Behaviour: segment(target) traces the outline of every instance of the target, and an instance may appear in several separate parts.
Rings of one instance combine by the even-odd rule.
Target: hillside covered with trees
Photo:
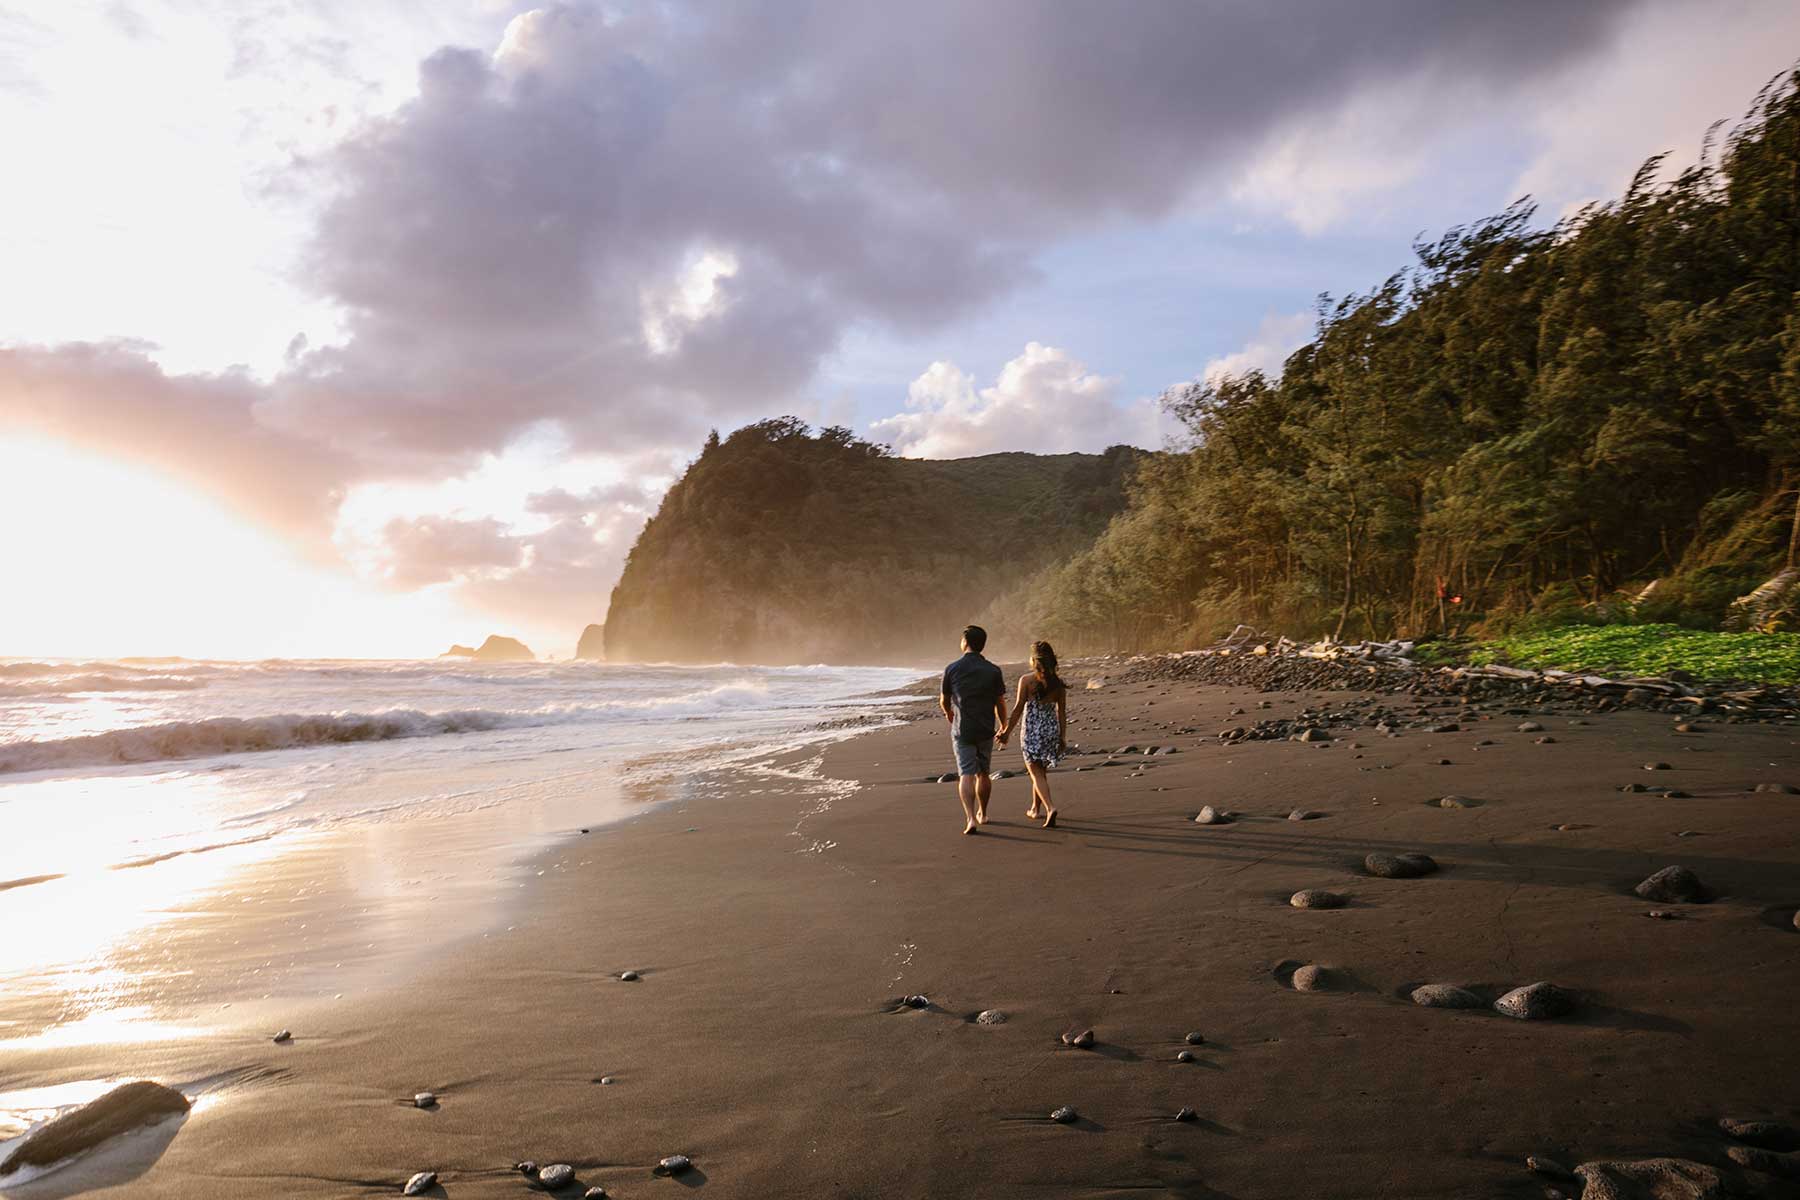
[[[1278,380],[1254,373],[1176,388],[1164,400],[1188,434],[1176,452],[1147,459],[1132,483],[1130,505],[1092,546],[1018,587],[990,610],[996,625],[1058,639],[1066,650],[1157,649],[1204,642],[1242,622],[1295,634],[1404,635],[1584,619],[1660,620],[1716,629],[1732,602],[1794,563],[1800,499],[1800,70],[1775,80],[1738,127],[1709,132],[1700,161],[1677,174],[1651,159],[1624,195],[1542,229],[1529,202],[1416,247],[1417,261],[1365,294],[1320,303],[1315,339],[1288,360]],[[1791,599],[1773,620],[1794,625]]]
[[[957,460],[905,460],[836,426],[814,432],[796,418],[781,418],[746,426],[721,441],[715,432],[641,532],[614,590],[604,632],[607,657],[624,661],[915,662],[922,656],[953,657],[956,632],[1007,583],[1036,573],[1088,547],[1125,505],[1125,482],[1145,452],[1119,446],[1101,455],[1004,453]]]

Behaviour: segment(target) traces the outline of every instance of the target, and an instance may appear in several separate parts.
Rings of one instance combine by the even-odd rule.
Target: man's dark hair
[[[972,652],[979,653],[984,649],[987,639],[987,633],[982,627],[971,624],[963,630],[962,637]]]

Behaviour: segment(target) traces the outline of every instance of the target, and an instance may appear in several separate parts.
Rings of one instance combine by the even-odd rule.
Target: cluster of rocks
[[[1727,1197],[1771,1194],[1763,1183],[1747,1179],[1736,1172],[1683,1158],[1663,1157],[1638,1160],[1598,1160],[1569,1168],[1554,1158],[1532,1154],[1525,1159],[1526,1170],[1541,1179],[1567,1185],[1583,1200],[1636,1200],[1640,1197],[1654,1197],[1658,1200],[1723,1200]],[[1800,1144],[1800,1130],[1777,1122],[1726,1117],[1717,1122],[1718,1130],[1733,1143],[1725,1148],[1724,1155],[1736,1168],[1786,1181],[1800,1179],[1800,1155],[1793,1152]],[[1545,1194],[1554,1200],[1567,1200],[1563,1192],[1553,1188]]]
[[[1686,714],[1716,714],[1728,720],[1788,721],[1800,715],[1800,689],[1733,681],[1702,681],[1685,672],[1673,671],[1662,677],[1614,679],[1588,673],[1525,670],[1507,667],[1442,667],[1423,665],[1401,655],[1361,654],[1348,647],[1303,647],[1273,639],[1183,653],[1085,661],[1090,672],[1119,683],[1180,680],[1201,684],[1273,691],[1354,691],[1452,697],[1596,711],[1631,708]]]

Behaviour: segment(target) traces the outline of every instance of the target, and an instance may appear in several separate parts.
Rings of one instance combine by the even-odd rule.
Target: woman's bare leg
[[[1040,799],[1043,806],[1043,828],[1054,828],[1057,811],[1051,803],[1048,782],[1048,769],[1042,764],[1028,761],[1027,768],[1033,785],[1034,797]]]
[[[1031,763],[1027,760],[1027,771],[1031,779],[1031,803],[1025,815],[1029,818],[1037,820],[1043,813],[1042,800],[1035,775],[1031,773]]]

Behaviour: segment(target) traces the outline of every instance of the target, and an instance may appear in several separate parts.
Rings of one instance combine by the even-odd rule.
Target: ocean
[[[244,972],[267,972],[268,993],[341,987],[345,959],[391,965],[395,954],[505,925],[526,864],[558,840],[596,834],[654,803],[689,803],[785,751],[836,739],[878,722],[919,672],[896,668],[619,665],[578,662],[491,664],[456,661],[0,660],[0,1044],[9,1036],[155,1036],[146,1022],[178,1001],[192,1007],[216,992],[243,991]],[[252,947],[230,980],[180,959],[181,932],[228,918],[286,933],[278,953]]]

